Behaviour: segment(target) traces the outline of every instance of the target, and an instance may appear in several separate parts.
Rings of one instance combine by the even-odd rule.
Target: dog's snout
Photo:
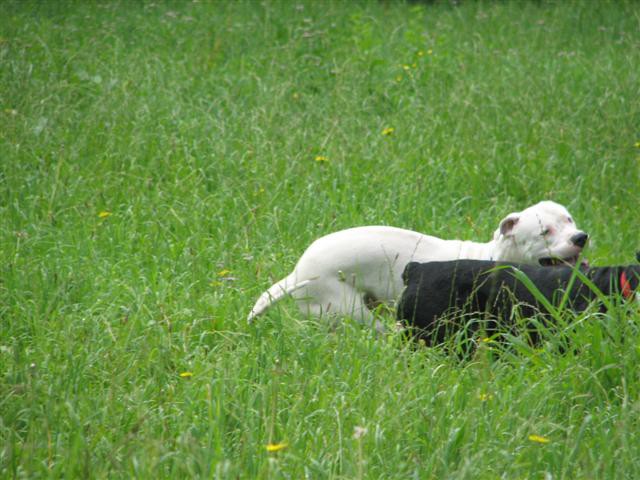
[[[576,246],[582,248],[584,247],[589,237],[588,234],[587,234],[583,232],[579,232],[574,235],[570,238],[570,241]]]

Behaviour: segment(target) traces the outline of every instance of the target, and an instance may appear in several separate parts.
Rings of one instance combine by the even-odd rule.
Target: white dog
[[[320,238],[311,244],[303,254],[291,274],[276,283],[260,296],[247,318],[250,321],[287,295],[293,296],[304,313],[308,315],[350,316],[363,323],[372,325],[375,320],[371,309],[380,303],[393,304],[404,287],[401,276],[404,268],[411,261],[421,262],[466,259],[505,261],[520,263],[550,265],[561,261],[575,264],[589,236],[578,229],[565,207],[550,201],[543,201],[518,213],[512,213],[502,220],[491,241],[487,243],[442,239],[407,230],[385,226],[365,226],[339,231]],[[376,322],[376,328],[381,329],[381,325]]]

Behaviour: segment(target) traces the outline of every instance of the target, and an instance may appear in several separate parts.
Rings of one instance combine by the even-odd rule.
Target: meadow
[[[260,292],[289,272],[306,246],[320,235],[355,225],[389,224],[443,237],[489,241],[501,218],[546,198],[564,204],[592,239],[586,254],[593,265],[632,263],[638,246],[637,221],[640,192],[640,5],[635,2],[408,2],[384,1],[92,2],[2,1],[0,20],[0,478],[174,478],[587,479],[640,478],[640,314],[624,305],[606,314],[566,315],[567,348],[551,333],[537,349],[514,337],[501,355],[485,344],[463,362],[441,349],[416,346],[397,333],[381,337],[347,319],[339,330],[302,316],[292,301],[284,301],[251,326],[244,319]]]

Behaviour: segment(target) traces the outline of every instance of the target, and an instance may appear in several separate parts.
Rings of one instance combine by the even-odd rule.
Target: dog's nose
[[[570,240],[575,246],[582,248],[584,247],[589,237],[588,234],[587,234],[583,232],[579,232],[571,237]]]

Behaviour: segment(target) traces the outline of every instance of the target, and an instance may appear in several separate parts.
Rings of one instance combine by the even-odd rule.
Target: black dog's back
[[[490,332],[497,328],[496,319],[500,313],[505,314],[503,306],[499,305],[502,296],[506,295],[505,288],[513,290],[517,285],[517,281],[513,274],[506,274],[506,270],[510,270],[516,265],[486,261],[459,260],[455,261],[420,263],[409,263],[402,276],[406,287],[398,306],[397,318],[414,328],[415,335],[430,344],[441,343],[453,333],[462,329],[475,330],[482,328]],[[526,299],[535,304],[535,299],[532,295]],[[469,313],[475,313],[473,321],[469,318]],[[487,311],[492,311],[495,315],[487,315]]]
[[[472,329],[485,328],[489,333],[497,328],[498,320],[508,327],[513,323],[513,309],[518,308],[521,317],[528,318],[539,312],[546,314],[545,302],[556,307],[567,289],[567,306],[577,311],[583,311],[597,297],[597,293],[582,281],[582,275],[606,296],[618,291],[622,272],[628,272],[629,288],[637,289],[640,266],[590,268],[578,275],[574,268],[567,266],[541,267],[500,262],[469,260],[459,260],[446,262],[408,263],[402,276],[406,287],[398,307],[398,319],[417,329],[418,336],[430,344],[442,342],[451,332],[464,327],[465,313],[476,312]],[[515,267],[527,277],[537,292],[533,291],[517,277]],[[451,317],[448,322],[443,322],[443,317]]]

